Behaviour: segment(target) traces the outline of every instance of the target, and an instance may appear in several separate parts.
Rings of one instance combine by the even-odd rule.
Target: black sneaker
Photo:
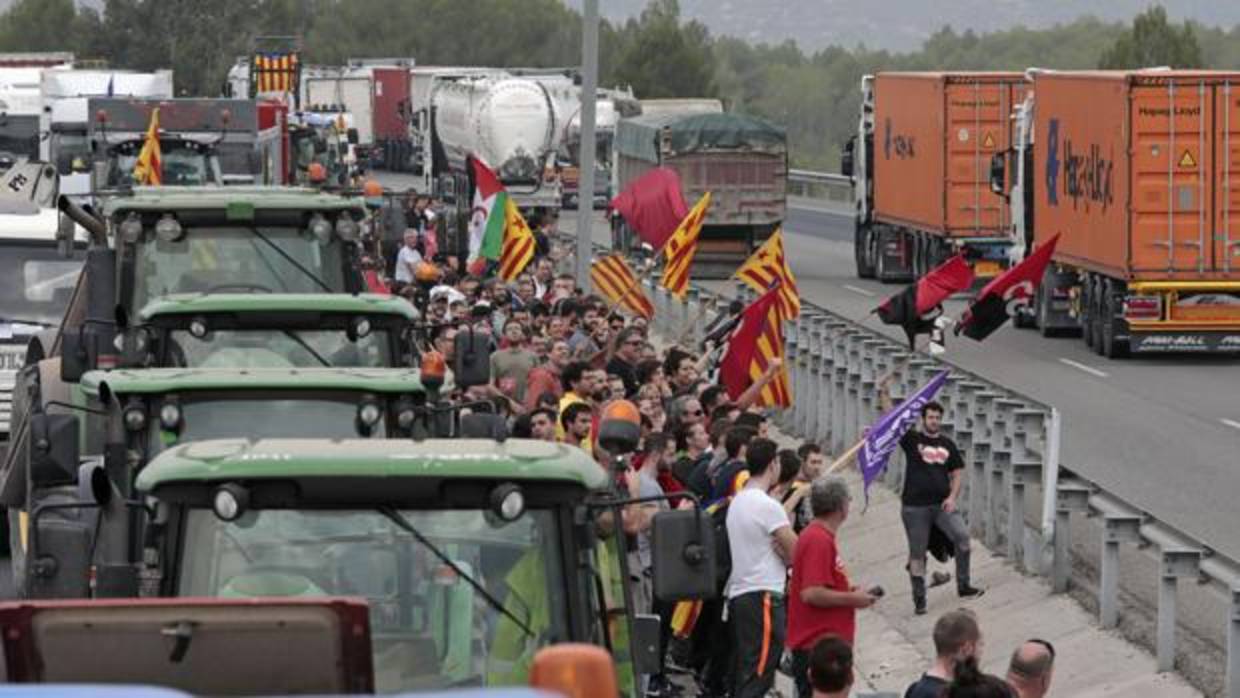
[[[982,589],[974,587],[970,585],[966,585],[958,588],[958,594],[961,599],[974,599],[979,598],[984,595],[985,591]]]
[[[926,604],[922,603],[920,604],[915,604],[915,608],[914,610],[916,616],[924,615],[927,613],[927,609]]]

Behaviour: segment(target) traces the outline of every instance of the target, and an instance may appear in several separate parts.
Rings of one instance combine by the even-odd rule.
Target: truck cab
[[[581,450],[567,445],[521,440],[352,440],[338,441],[275,439],[257,441],[221,440],[183,444],[163,452],[138,476],[137,489],[154,503],[146,570],[161,596],[222,597],[282,597],[361,596],[369,602],[375,687],[380,692],[527,685],[535,652],[565,641],[609,647],[618,665],[623,693],[633,695],[635,674],[651,670],[628,651],[657,637],[657,621],[636,614],[619,587],[622,570],[608,516],[620,502],[610,493],[612,478]],[[705,528],[674,525],[706,519],[686,510],[655,516],[656,589],[695,598],[685,583],[703,575],[712,557],[683,554],[704,544]]]

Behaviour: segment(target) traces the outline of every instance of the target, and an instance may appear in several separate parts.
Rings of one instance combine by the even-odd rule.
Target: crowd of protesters
[[[607,463],[594,441],[601,409],[612,399],[626,398],[639,406],[642,439],[623,484],[634,498],[667,498],[646,506],[631,527],[630,570],[639,612],[656,613],[662,621],[666,672],[648,678],[646,695],[677,696],[688,682],[668,679],[673,672],[693,676],[700,695],[758,698],[772,691],[777,670],[792,676],[798,698],[851,695],[857,610],[877,604],[884,590],[857,586],[844,563],[838,538],[853,499],[845,479],[825,473],[830,456],[816,443],[781,450],[769,436],[766,415],[755,406],[763,387],[781,367],[778,359],[745,393],[732,399],[713,378],[714,343],[662,346],[651,335],[647,320],[622,313],[606,300],[579,287],[572,275],[555,273],[562,253],[544,220],[537,222],[538,255],[525,271],[508,284],[490,276],[461,273],[462,265],[435,251],[435,215],[426,198],[411,196],[403,206],[393,205],[381,212],[401,234],[384,236],[382,250],[391,291],[418,301],[426,319],[436,325],[431,342],[452,367],[458,332],[481,334],[490,350],[490,383],[469,388],[464,397],[491,402],[512,436],[573,444]],[[1006,680],[979,673],[982,633],[973,614],[964,609],[941,616],[932,632],[937,661],[905,694],[909,698],[1046,695],[1055,652],[1049,643],[1033,639],[1016,650]],[[649,523],[655,511],[693,505],[694,499],[710,513],[719,539],[719,600],[700,602],[690,622],[676,622],[677,605],[652,599]],[[957,546],[961,598],[980,596],[968,579],[968,537],[953,506],[960,482],[954,472],[959,456],[935,431],[942,408],[903,442],[913,467],[935,471],[931,480],[912,479],[924,499],[906,500],[904,516],[910,529],[910,567],[915,611],[925,613],[925,535],[936,518]],[[927,446],[943,449],[938,460],[916,457]],[[715,323],[720,325],[738,310],[730,307]]]

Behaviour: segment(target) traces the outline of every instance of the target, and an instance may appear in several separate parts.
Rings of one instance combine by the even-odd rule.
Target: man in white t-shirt
[[[404,244],[398,251],[394,278],[396,282],[403,284],[412,284],[414,279],[414,268],[423,261],[422,255],[417,251],[418,233],[416,229],[408,228],[404,232],[403,238]]]
[[[778,482],[780,471],[776,444],[769,439],[755,438],[748,444],[746,462],[750,476],[743,488],[730,502],[726,520],[732,568],[727,584],[728,614],[734,641],[734,669],[732,698],[763,698],[773,686],[776,668],[782,658],[786,620],[784,593],[788,567],[793,557],[796,539],[785,509],[768,493]]]

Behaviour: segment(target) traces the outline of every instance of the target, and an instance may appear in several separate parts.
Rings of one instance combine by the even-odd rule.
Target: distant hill
[[[980,33],[1023,25],[1030,28],[1044,28],[1059,23],[1068,23],[1086,14],[1110,21],[1127,21],[1157,2],[1153,0],[981,0],[885,0],[680,0],[682,16],[702,21],[713,33],[734,36],[754,42],[779,43],[793,38],[801,47],[815,51],[831,44],[852,47],[861,43],[868,47],[902,51],[916,50],[932,33],[948,24],[959,32],[970,28]],[[1229,27],[1240,23],[1240,3],[1233,0],[1161,0],[1170,17],[1177,21],[1189,18],[1201,24]],[[647,0],[600,0],[601,10],[608,19],[620,20],[639,14]],[[580,9],[582,0],[565,0],[569,6]]]

